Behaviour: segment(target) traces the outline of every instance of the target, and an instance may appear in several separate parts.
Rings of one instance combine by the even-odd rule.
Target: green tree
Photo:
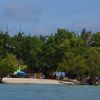
[[[100,32],[98,32],[92,35],[93,39],[93,45],[97,47],[100,47]]]
[[[0,34],[0,58],[5,58],[6,55],[8,51],[6,47],[7,43],[8,45],[10,41],[10,35],[6,32],[1,31]]]
[[[0,78],[2,78],[8,75],[13,74],[13,73],[17,68],[17,61],[15,56],[11,54],[7,54],[6,58],[0,60]]]
[[[87,47],[89,48],[84,48],[84,50],[82,51],[84,51],[82,55],[84,57],[85,61],[86,64],[88,68],[87,73],[87,77],[89,77],[88,81],[86,82],[89,84],[96,84],[96,77],[100,78],[100,52],[96,49],[98,48],[91,47]]]
[[[86,63],[89,69],[88,73],[90,77],[91,76],[95,76],[93,77],[99,76],[100,78],[100,52],[97,51],[96,48],[92,47],[90,48],[86,48],[83,55]]]
[[[70,77],[75,78],[77,78],[81,80],[85,73],[86,73],[87,67],[83,58],[79,55],[76,56],[73,52],[66,52],[62,60],[63,61],[59,63],[59,67],[58,70],[63,71],[64,71],[70,74]]]

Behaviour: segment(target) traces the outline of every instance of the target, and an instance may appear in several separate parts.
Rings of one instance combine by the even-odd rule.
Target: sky
[[[19,31],[24,32],[27,34],[38,35],[40,34],[45,35],[51,34],[56,32],[57,28],[63,28],[67,29],[71,31],[74,31],[78,33],[85,27],[87,30],[95,32],[100,31],[100,9],[99,4],[100,6],[100,0],[0,0],[0,30],[2,30],[6,31],[8,26],[9,33],[13,35],[14,34],[18,33]]]

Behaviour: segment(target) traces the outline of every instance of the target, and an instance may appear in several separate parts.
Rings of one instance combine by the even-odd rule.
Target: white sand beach
[[[66,82],[57,80],[47,79],[39,79],[25,78],[3,78],[2,81],[4,83],[26,83],[39,84],[74,84],[74,82]]]

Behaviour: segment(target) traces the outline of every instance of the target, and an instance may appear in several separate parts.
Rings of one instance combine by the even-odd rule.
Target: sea
[[[0,84],[0,100],[100,100],[100,86],[90,86],[86,85],[88,86],[82,85],[55,85],[39,84]]]

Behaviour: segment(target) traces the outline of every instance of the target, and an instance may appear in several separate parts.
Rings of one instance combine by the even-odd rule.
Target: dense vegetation
[[[93,78],[96,77],[100,77],[100,32],[94,33],[86,31],[85,27],[80,34],[74,33],[76,32],[71,32],[65,29],[57,29],[57,32],[48,36],[41,36],[43,35],[37,36],[26,35],[22,32],[19,32],[19,33],[13,36],[11,36],[6,32],[1,31],[0,34],[0,76],[2,77],[7,75],[11,73],[15,70],[18,63],[19,62],[24,64],[28,66],[28,70],[30,70],[33,74],[33,72],[42,71],[46,76],[46,77],[55,71],[62,71],[66,72],[68,77],[71,78],[76,78],[80,80],[82,80],[88,76]]]

